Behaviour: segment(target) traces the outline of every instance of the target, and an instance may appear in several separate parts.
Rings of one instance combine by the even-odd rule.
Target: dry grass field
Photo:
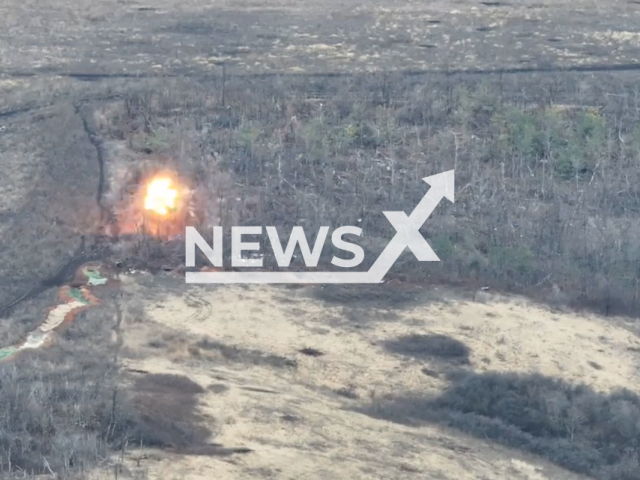
[[[640,212],[640,104],[637,87],[640,52],[640,2],[633,0],[378,1],[262,1],[4,0],[0,12],[0,348],[24,343],[59,303],[59,288],[77,288],[79,266],[95,260],[108,270],[108,285],[89,286],[98,300],[55,332],[53,343],[0,361],[0,478],[251,479],[558,479],[639,480],[640,473],[640,328],[636,320],[640,290],[638,219]],[[114,243],[105,238],[104,219],[118,199],[120,172],[166,160],[198,181],[199,191],[226,202],[210,207],[223,221],[286,225],[360,224],[369,235],[368,254],[387,241],[389,230],[381,210],[411,210],[426,188],[418,179],[456,166],[456,206],[441,204],[427,237],[443,260],[440,266],[422,265],[407,253],[385,284],[373,286],[249,286],[185,286],[172,245]]]
[[[148,317],[143,322],[133,317],[123,326],[127,359],[123,362],[128,371],[187,376],[202,387],[197,404],[216,440],[221,445],[250,448],[252,452],[234,457],[168,455],[158,450],[132,451],[123,462],[132,476],[143,472],[151,478],[257,478],[392,478],[583,479],[524,452],[485,440],[483,434],[451,426],[438,403],[463,392],[465,382],[475,382],[478,396],[495,379],[504,378],[514,389],[518,379],[544,390],[545,379],[554,378],[569,385],[588,384],[605,398],[620,388],[630,388],[638,395],[638,338],[620,321],[550,311],[518,298],[498,298],[484,304],[442,289],[379,289],[375,304],[360,300],[373,292],[357,288],[340,299],[318,287],[295,289],[265,287],[192,288],[185,294],[159,290],[157,282],[144,278],[127,278],[125,289],[132,299],[163,298],[157,302],[144,300]],[[394,296],[410,300],[408,305],[390,309]],[[546,391],[549,401],[563,397],[559,388]]]

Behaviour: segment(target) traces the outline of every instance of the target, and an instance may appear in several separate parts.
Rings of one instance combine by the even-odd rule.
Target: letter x
[[[395,229],[397,233],[393,239],[398,245],[402,244],[404,248],[408,247],[419,261],[439,261],[438,257],[419,231],[424,221],[421,214],[416,210],[408,217],[405,212],[399,211],[383,212],[386,217]]]

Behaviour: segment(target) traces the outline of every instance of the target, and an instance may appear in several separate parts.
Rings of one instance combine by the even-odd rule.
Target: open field
[[[518,297],[487,296],[473,300],[464,291],[404,286],[349,287],[259,287],[185,288],[175,274],[120,274],[119,283],[92,288],[103,304],[77,317],[52,346],[22,354],[2,367],[3,391],[16,378],[29,381],[34,391],[29,411],[12,420],[16,424],[38,414],[59,432],[47,446],[13,456],[14,463],[36,467],[44,457],[46,468],[73,477],[81,466],[86,478],[210,478],[233,479],[256,478],[441,478],[531,479],[634,478],[638,465],[632,452],[639,405],[637,325],[627,320],[553,311]],[[115,425],[113,441],[125,435],[130,439],[111,455],[104,448],[93,415],[104,415]],[[8,388],[3,397],[3,409],[14,411],[21,391]],[[31,380],[28,364],[37,365],[40,371]],[[113,358],[117,362],[118,382],[113,384]],[[59,411],[62,399],[73,408]],[[44,402],[48,389],[57,393]],[[16,318],[25,313],[23,303]]]
[[[544,1],[484,2],[471,0],[392,3],[378,0],[364,3],[354,1],[317,4],[310,2],[206,2],[195,0],[180,2],[179,8],[172,0],[164,0],[148,5],[140,2],[111,0],[97,4],[87,1],[6,3],[2,8],[2,55],[4,73],[94,74],[121,75],[206,74],[221,61],[230,61],[242,72],[346,72],[398,69],[418,70],[469,69],[566,68],[591,65],[632,64],[636,62],[640,45],[637,18],[639,5],[631,1]]]
[[[219,72],[221,62],[228,64],[229,71],[256,74],[303,73],[351,73],[374,71],[534,71],[635,69],[640,47],[637,17],[640,6],[632,1],[524,1],[510,2],[442,1],[393,3],[377,2],[331,2],[320,5],[309,2],[205,2],[194,0],[176,3],[168,0],[148,5],[138,2],[108,0],[97,4],[88,1],[58,2],[4,2],[0,9],[0,93],[0,111],[18,111],[32,104],[46,104],[59,95],[64,97],[83,88],[77,82],[96,80],[114,82],[119,78],[134,80],[147,77],[206,77]]]
[[[640,432],[640,328],[636,320],[640,306],[640,94],[640,2],[579,0],[306,2],[104,1],[5,1],[0,6],[0,453],[0,477],[39,475],[63,478],[264,479],[558,479],[639,480],[638,439]],[[210,222],[283,226],[361,225],[368,262],[394,234],[382,210],[411,210],[427,189],[419,178],[456,168],[456,204],[442,204],[422,231],[443,262],[426,266],[406,252],[383,285],[372,287],[253,287],[187,288],[181,277],[183,253],[177,244],[146,238],[115,242],[109,236],[110,215],[127,199],[121,187],[126,173],[169,166],[192,181]],[[81,277],[87,262],[98,264],[109,278],[105,285]],[[14,355],[14,345],[28,345],[50,331],[44,346]]]
[[[144,278],[127,280],[130,299],[163,298],[148,308],[145,322],[131,318],[125,329],[126,369],[154,373],[187,375],[206,390],[199,397],[201,411],[216,420],[211,424],[218,444],[251,448],[252,453],[229,459],[169,457],[150,450],[139,468],[158,478],[206,478],[214,471],[219,478],[461,478],[577,479],[581,478],[503,446],[491,445],[449,427],[437,400],[462,393],[464,383],[477,381],[476,388],[502,375],[515,385],[517,381],[544,384],[545,377],[573,384],[598,385],[599,395],[609,396],[616,388],[632,388],[637,395],[638,339],[622,325],[592,317],[553,313],[518,299],[480,305],[453,293],[421,289],[378,289],[379,302],[365,303],[367,292],[357,288],[340,300],[317,286],[290,291],[280,288],[194,288],[186,295],[159,290],[157,283]],[[410,301],[409,305],[388,309],[395,296]],[[140,452],[132,452],[124,463],[133,470]]]

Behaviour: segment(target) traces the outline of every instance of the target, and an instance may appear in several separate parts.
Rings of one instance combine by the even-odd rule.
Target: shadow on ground
[[[215,352],[222,356],[224,360],[235,363],[239,363],[249,365],[264,365],[277,368],[295,368],[297,365],[296,361],[285,357],[269,354],[258,350],[232,346],[210,339],[203,339],[196,344],[197,348],[204,351]]]
[[[163,446],[184,447],[206,442],[212,432],[201,424],[203,419],[196,414],[197,400],[197,395],[205,391],[202,387],[184,376],[169,374],[149,374],[137,378],[134,383],[132,403],[140,419],[138,427],[148,446]]]
[[[324,285],[314,288],[311,293],[312,297],[333,306],[343,306],[363,308],[376,308],[393,309],[408,308],[434,300],[425,289],[411,286],[391,286],[387,284],[378,285]]]
[[[418,360],[442,360],[459,364],[469,364],[470,348],[462,342],[446,335],[436,334],[420,335],[422,334],[410,334],[401,336],[397,338],[384,341],[383,345],[389,352]]]
[[[147,446],[164,447],[179,453],[193,455],[206,455],[225,456],[237,453],[248,453],[252,450],[245,448],[230,448],[214,443],[207,443],[212,433],[209,427],[213,420],[198,413],[198,395],[205,392],[202,387],[185,376],[172,374],[147,374],[136,379],[134,383],[134,393],[131,399],[131,404],[136,415],[136,430],[140,441]]]
[[[599,393],[584,385],[575,386],[554,378],[538,375],[527,375],[492,373],[480,374],[457,372],[450,385],[440,396],[428,398],[418,392],[376,400],[359,411],[373,417],[407,425],[417,426],[427,423],[437,423],[483,439],[489,439],[505,446],[538,455],[566,469],[602,480],[640,480],[640,466],[638,462],[638,439],[640,435],[640,396],[627,390],[620,390],[607,394]]]
[[[364,327],[372,322],[385,322],[398,320],[398,311],[408,309],[434,302],[437,298],[429,289],[412,286],[381,284],[379,285],[323,285],[315,287],[308,293],[311,298],[322,301],[327,307],[341,307],[342,311],[340,317],[346,320],[345,323],[358,328]]]

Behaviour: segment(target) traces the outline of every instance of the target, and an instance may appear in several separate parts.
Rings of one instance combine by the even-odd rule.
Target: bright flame
[[[156,178],[150,182],[147,188],[147,194],[145,198],[145,210],[150,210],[162,215],[167,215],[170,211],[174,211],[176,208],[176,199],[178,195],[178,191],[172,187],[172,183],[171,179],[165,178]]]

